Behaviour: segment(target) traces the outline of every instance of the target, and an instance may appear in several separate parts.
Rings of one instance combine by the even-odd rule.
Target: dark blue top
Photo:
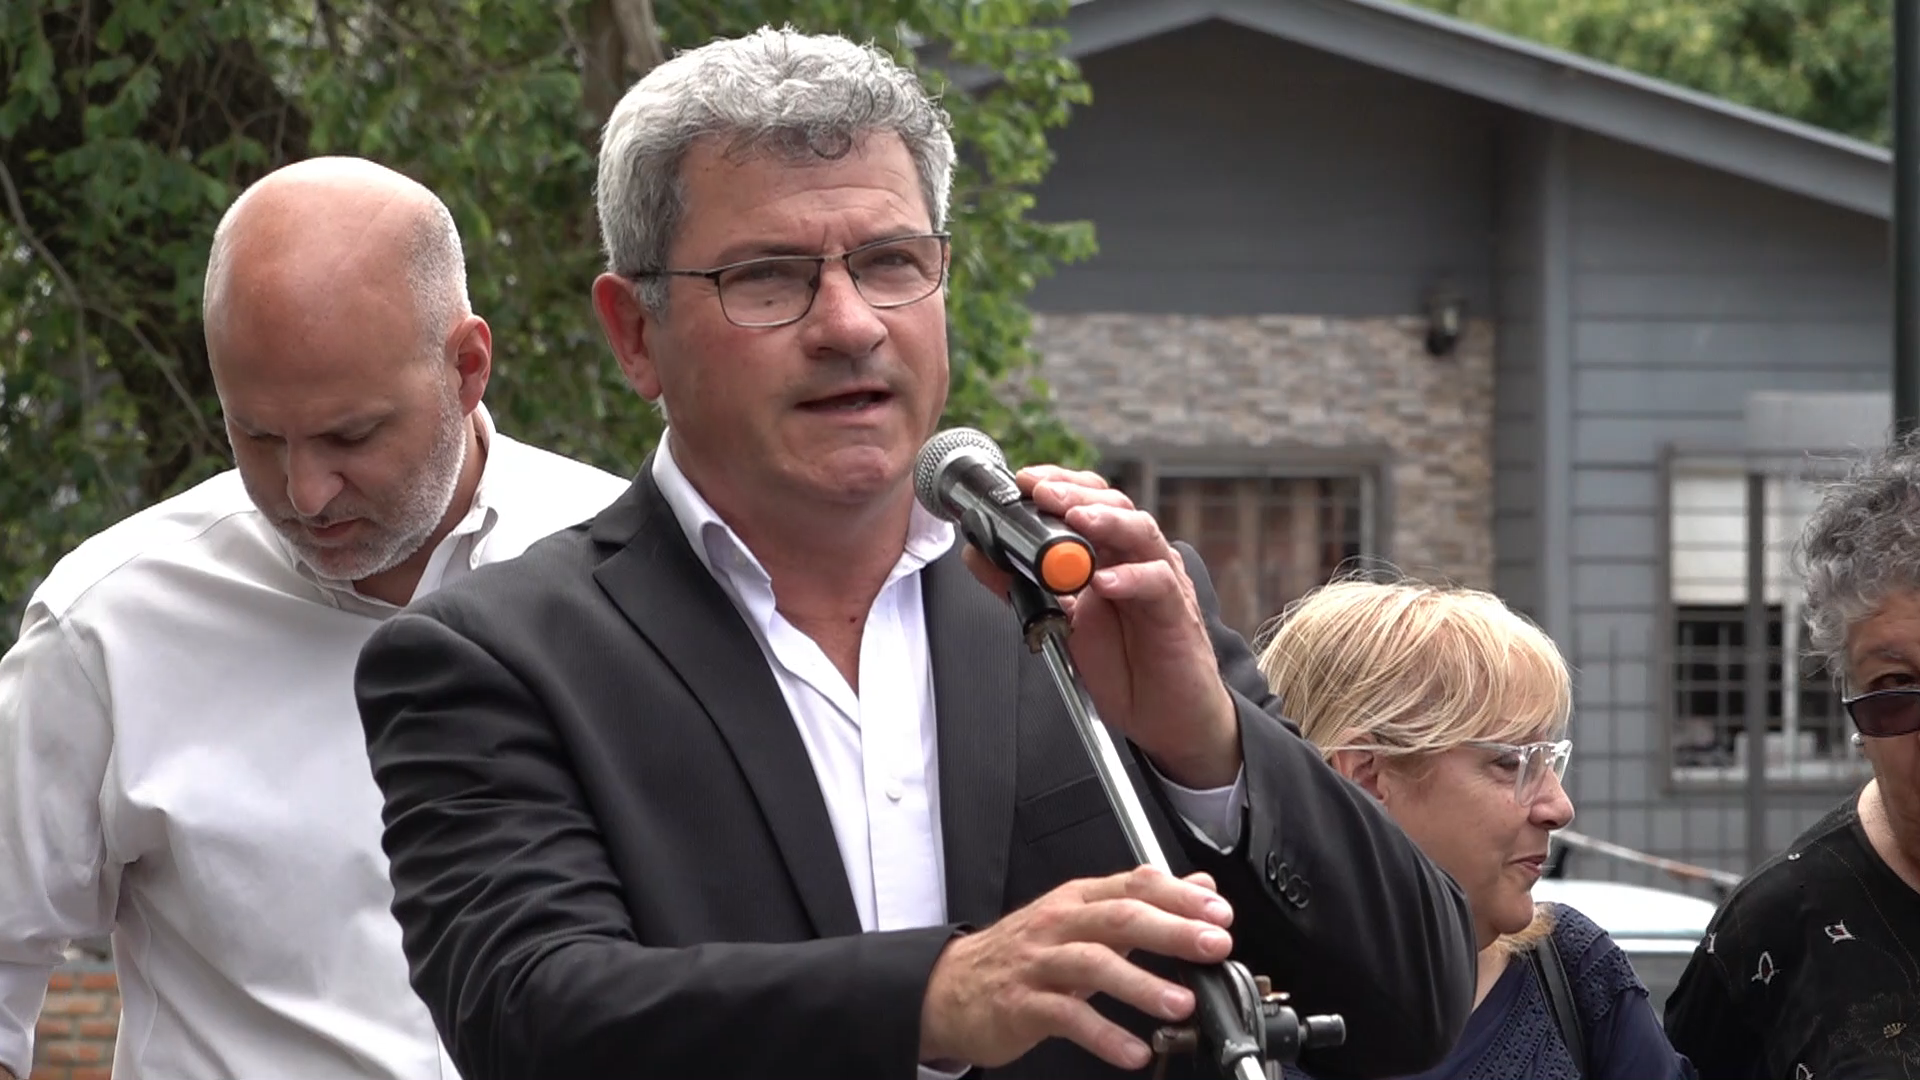
[[[1597,925],[1575,909],[1555,903],[1553,936],[1563,961],[1595,1071],[1585,1080],[1677,1080],[1694,1076],[1690,1065],[1672,1049],[1648,1000],[1648,993],[1622,949]],[[1453,1051],[1436,1067],[1408,1080],[1576,1080],[1586,1075],[1564,1044],[1532,966],[1524,956],[1515,956],[1473,1013]],[[1291,1080],[1304,1080],[1308,1074],[1290,1068],[1284,1071]]]

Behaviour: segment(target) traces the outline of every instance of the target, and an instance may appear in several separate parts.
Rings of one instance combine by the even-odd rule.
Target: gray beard
[[[418,552],[445,518],[459,484],[468,450],[470,423],[460,412],[457,398],[449,398],[449,405],[442,413],[441,433],[426,461],[408,486],[407,495],[395,515],[399,520],[393,527],[376,521],[377,534],[347,548],[320,549],[312,545],[297,524],[283,531],[300,560],[323,579],[347,582],[358,581],[392,569]]]

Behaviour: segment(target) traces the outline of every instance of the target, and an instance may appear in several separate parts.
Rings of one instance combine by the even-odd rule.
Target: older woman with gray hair
[[[1801,545],[1811,645],[1842,685],[1843,703],[1874,773],[1870,781],[1741,884],[1715,918],[1669,1002],[1665,1021],[1672,1041],[1708,1077],[1852,1078],[1920,1075],[1920,440],[1909,438],[1870,458],[1829,489],[1806,529]]]

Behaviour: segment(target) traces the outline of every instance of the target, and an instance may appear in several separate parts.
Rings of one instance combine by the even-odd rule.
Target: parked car
[[[1560,903],[1575,908],[1606,930],[1625,952],[1648,990],[1656,1014],[1664,1014],[1665,1003],[1717,909],[1713,902],[1687,893],[1603,880],[1545,878],[1536,883],[1532,894],[1536,901]]]

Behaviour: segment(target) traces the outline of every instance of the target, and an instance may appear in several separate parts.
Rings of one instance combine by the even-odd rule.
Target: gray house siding
[[[1083,65],[1095,99],[1052,141],[1057,160],[1038,196],[1038,217],[1095,222],[1101,251],[1086,263],[1064,267],[1036,291],[1034,344],[1044,357],[1057,408],[1150,503],[1162,492],[1158,477],[1284,477],[1295,493],[1325,479],[1335,492],[1320,511],[1276,493],[1234,496],[1243,516],[1254,498],[1280,501],[1241,521],[1242,556],[1215,549],[1224,574],[1240,564],[1260,594],[1239,605],[1273,612],[1352,545],[1421,574],[1492,586],[1492,158],[1497,110],[1461,95],[1213,21],[1093,55]],[[1466,331],[1451,354],[1435,358],[1425,348],[1427,294],[1440,286],[1465,299]],[[1307,530],[1325,528],[1324,542],[1306,543]]]
[[[1544,306],[1544,167],[1548,124],[1527,117],[1510,116],[1498,140],[1494,191],[1497,209],[1494,255],[1496,331],[1494,442],[1495,482],[1494,492],[1495,590],[1512,605],[1539,620],[1545,619],[1541,559],[1543,470],[1541,466],[1543,387],[1538,368],[1544,338],[1540,317]]]
[[[1573,787],[1583,829],[1624,844],[1738,869],[1744,860],[1745,829],[1739,791],[1668,795],[1666,710],[1660,668],[1666,636],[1663,459],[1666,447],[1739,448],[1747,394],[1762,390],[1885,390],[1890,343],[1885,223],[1590,134],[1572,133],[1569,143],[1571,400],[1570,513],[1572,640],[1564,642],[1579,670],[1581,715]],[[1779,796],[1771,802],[1767,844],[1777,849],[1835,800],[1831,790]]]
[[[1335,317],[1417,314],[1435,281],[1448,277],[1476,313],[1492,311],[1493,131],[1500,110],[1471,98],[1219,22],[1209,22],[1087,57],[1082,67],[1095,96],[1052,141],[1058,159],[1037,196],[1037,216],[1046,219],[1090,218],[1098,225],[1099,254],[1040,283],[1032,302],[1042,312],[1114,312],[1225,315],[1301,312]]]
[[[1128,318],[1160,329],[1124,325],[1125,363],[1197,363],[1198,341],[1231,340],[1262,318],[1305,330],[1406,336],[1438,283],[1464,294],[1470,315],[1493,321],[1488,495],[1492,584],[1554,634],[1578,669],[1574,790],[1582,830],[1638,848],[1738,869],[1746,852],[1742,792],[1676,788],[1670,780],[1665,652],[1671,640],[1664,464],[1672,447],[1738,448],[1751,392],[1884,390],[1889,349],[1886,224],[1869,189],[1885,164],[1863,148],[1624,79],[1580,81],[1563,62],[1544,101],[1499,82],[1528,72],[1475,62],[1467,44],[1431,41],[1423,19],[1308,5],[1263,10],[1319,49],[1246,25],[1207,21],[1137,39],[1110,35],[1080,56],[1095,97],[1053,141],[1058,160],[1037,197],[1040,218],[1094,220],[1100,253],[1042,282],[1033,297],[1051,364],[1072,362],[1068,339]],[[1209,453],[1278,459],[1302,444],[1303,422],[1272,408],[1273,422],[1255,433],[1170,419]],[[1777,848],[1836,797],[1829,789],[1776,795],[1768,814],[1768,845]],[[1337,396],[1290,386],[1285,401],[1320,400],[1335,427],[1357,406]],[[1293,375],[1319,355],[1241,349]],[[1144,17],[1166,9],[1131,3],[1101,10]],[[1690,153],[1713,140],[1754,153]],[[1197,393],[1230,364],[1190,377]],[[1164,393],[1129,407],[1173,410]],[[1582,872],[1613,873],[1615,864],[1592,859]],[[1411,367],[1396,345],[1379,356]],[[1062,371],[1063,401],[1079,384]]]

